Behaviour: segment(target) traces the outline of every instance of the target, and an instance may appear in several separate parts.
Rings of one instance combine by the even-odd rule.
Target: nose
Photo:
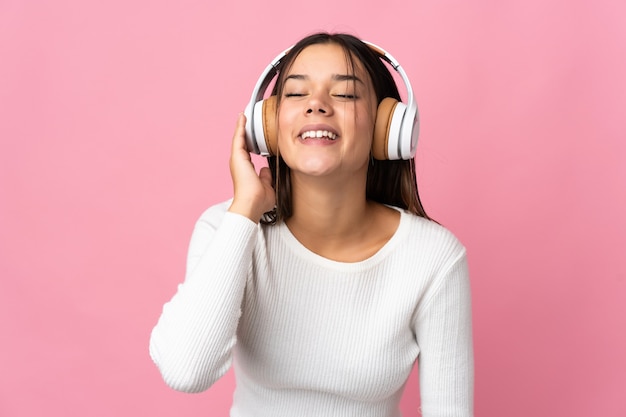
[[[316,113],[326,115],[330,114],[332,112],[332,108],[322,95],[322,92],[317,94],[312,94],[307,104],[306,113],[309,114],[314,114]]]
[[[316,111],[322,114],[326,114],[327,111],[323,108],[319,107],[314,110],[314,108],[310,107],[307,110],[307,114],[311,114],[315,112]]]

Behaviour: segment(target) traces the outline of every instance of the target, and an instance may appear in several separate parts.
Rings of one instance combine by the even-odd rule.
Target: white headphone
[[[374,139],[372,145],[372,156],[379,160],[388,160],[411,159],[415,154],[419,130],[419,118],[417,104],[414,97],[412,88],[405,72],[398,62],[387,52],[381,48],[369,42],[363,42],[368,46],[383,60],[387,62],[400,75],[407,90],[407,103],[400,102],[390,97],[384,98],[378,107],[374,131]],[[245,128],[246,132],[246,143],[249,151],[264,156],[276,155],[277,132],[276,127],[276,96],[263,99],[267,88],[278,72],[278,67],[281,61],[291,48],[288,48],[276,57],[267,67],[257,82],[250,101],[244,112],[247,119]]]

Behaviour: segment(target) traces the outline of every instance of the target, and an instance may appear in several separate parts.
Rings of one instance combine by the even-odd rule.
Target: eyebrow
[[[348,74],[333,74],[331,77],[333,81],[351,81],[360,82],[361,84],[365,84],[361,79],[354,75]],[[286,77],[285,81],[290,79],[299,80],[307,80],[310,78],[308,75],[300,74],[291,74]]]

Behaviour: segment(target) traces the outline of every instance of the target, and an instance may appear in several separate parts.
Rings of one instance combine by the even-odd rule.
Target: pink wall
[[[424,201],[431,214],[454,231],[469,248],[474,299],[477,417],[567,416],[626,416],[626,268],[622,257],[626,249],[626,127],[626,34],[623,2],[554,0],[401,2],[323,1],[312,3],[288,1],[230,2],[98,1],[58,0],[54,2],[5,0],[0,3],[0,327],[0,416],[226,416],[233,384],[230,374],[204,395],[185,395],[166,389],[148,356],[148,337],[163,305],[183,277],[185,253],[193,223],[204,208],[231,195],[227,163],[231,131],[258,75],[272,57],[299,37],[320,29],[348,31],[386,47],[404,65],[418,96],[423,121],[417,168]],[[413,376],[402,406],[407,416],[417,416],[416,380]]]

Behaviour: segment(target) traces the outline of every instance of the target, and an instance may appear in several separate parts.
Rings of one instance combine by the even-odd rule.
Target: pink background
[[[230,139],[238,112],[244,108],[259,73],[277,53],[302,36],[318,30],[347,31],[386,47],[405,67],[418,97],[423,129],[418,148],[418,173],[424,203],[431,214],[457,234],[469,249],[473,288],[476,364],[476,415],[485,417],[588,416],[626,416],[626,220],[626,127],[626,33],[623,1],[528,0],[524,1],[344,1],[173,2],[157,1],[1,0],[0,5],[0,225],[0,416],[227,416],[233,384],[231,373],[204,395],[181,394],[166,388],[148,356],[148,336],[164,304],[183,277],[186,251],[194,221],[206,207],[231,196],[227,165]],[[413,374],[402,404],[406,416],[418,416],[417,381]]]

